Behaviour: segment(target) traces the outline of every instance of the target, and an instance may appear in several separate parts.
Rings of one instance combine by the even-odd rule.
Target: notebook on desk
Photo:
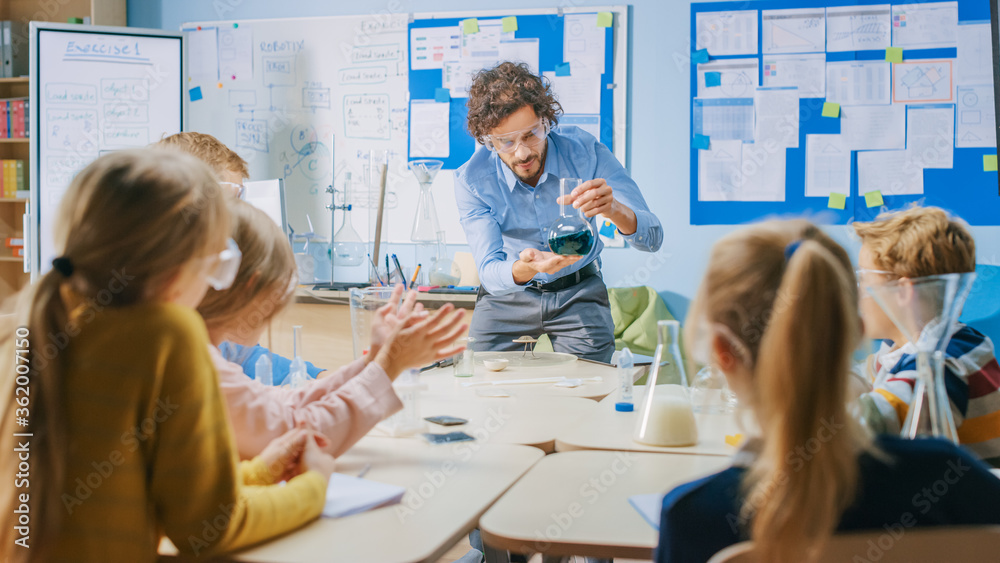
[[[662,505],[664,494],[660,493],[654,493],[652,494],[643,494],[630,496],[628,501],[646,522],[652,526],[655,530],[659,530]]]
[[[364,512],[376,508],[399,503],[407,489],[403,487],[381,483],[338,473],[333,473],[329,479],[325,506],[321,516],[329,518],[336,518]]]

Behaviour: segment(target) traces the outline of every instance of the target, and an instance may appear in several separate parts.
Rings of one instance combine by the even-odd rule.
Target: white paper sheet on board
[[[827,197],[832,193],[850,194],[851,186],[851,151],[841,135],[827,134],[806,135],[806,173],[805,196],[810,197]]]
[[[827,62],[827,101],[837,103],[842,106],[849,105],[866,105],[887,104],[891,103],[891,80],[890,63],[883,61],[852,61],[848,62]]]
[[[754,135],[754,98],[701,99],[697,97],[694,101],[693,116],[694,133],[709,136],[713,142],[717,140],[730,140],[753,141]]]
[[[826,43],[825,9],[821,7],[813,8],[770,10],[763,10],[761,15],[762,29],[762,50],[764,54],[787,53],[809,53],[824,52]]]
[[[797,88],[757,88],[754,101],[755,115],[755,127],[754,142],[759,145],[769,141],[774,143],[778,146],[788,148],[799,148],[799,96]]]
[[[521,39],[501,40],[499,50],[499,59],[502,61],[508,61],[518,63],[526,63],[533,74],[539,75],[539,44],[540,42],[538,38],[523,38]]]
[[[991,26],[990,22],[980,23],[967,23],[959,22],[958,46],[957,83],[962,84],[992,84],[993,80]]]
[[[938,168],[949,169],[953,168],[953,161],[955,129],[955,106],[951,104],[922,105],[911,105],[907,107],[907,141],[906,148],[914,160],[923,168]]]
[[[699,193],[698,197],[699,201],[731,201],[736,197],[740,175],[740,167],[742,155],[742,141],[735,141],[713,140],[709,150],[699,150],[698,155]]]
[[[204,82],[218,82],[219,75],[218,28],[213,27],[187,31],[188,57],[188,71],[193,84]]]
[[[563,126],[570,125],[576,126],[592,135],[599,140],[601,137],[601,119],[600,114],[570,114],[564,113],[559,119],[559,125]]]
[[[601,97],[601,78],[599,74],[587,72],[565,76],[556,76],[554,72],[546,71],[542,76],[550,81],[556,99],[562,107],[564,112],[576,114],[599,114]]]
[[[890,105],[888,106],[848,106],[841,108],[841,134],[850,150],[902,150],[906,148],[906,105]]]
[[[252,80],[254,76],[253,67],[253,33],[251,28],[247,27],[235,28],[220,28],[218,40],[220,74],[223,79],[238,80]]]
[[[450,61],[455,61],[459,60],[462,32],[457,26],[446,26],[444,27],[410,28],[410,48],[411,66],[413,70],[424,70],[443,69],[444,63]]]
[[[957,148],[969,148],[996,147],[996,131],[995,108],[993,94],[994,90],[992,84],[957,86],[956,102],[957,106],[955,144]]]
[[[483,59],[496,60],[499,56],[499,42],[506,36],[502,31],[502,24],[500,20],[478,20],[479,32],[468,34],[463,33],[461,21],[456,27],[461,36],[460,41],[460,60],[477,59]]]
[[[958,1],[912,4],[896,4],[892,6],[892,45],[906,49],[924,49],[956,47],[958,22]]]
[[[824,53],[818,54],[784,55],[766,55],[763,59],[763,87],[797,87],[801,98],[826,98],[826,57]]]
[[[749,59],[726,59],[697,65],[698,97],[705,98],[741,98],[752,97],[755,90],[759,85],[759,59],[755,58]],[[706,86],[705,76],[706,72],[719,72],[721,85],[710,87]]]
[[[904,150],[898,151],[864,151],[858,153],[858,177],[859,195],[879,190],[883,196],[900,195],[918,195],[923,194],[923,168],[913,160],[909,152]]]
[[[848,6],[830,7],[826,9],[827,40],[826,51],[833,52],[868,50],[880,50],[890,47],[890,42],[892,25],[890,4],[866,6]]]
[[[412,100],[409,124],[410,138],[410,157],[430,157],[447,158],[450,153],[450,103],[438,103],[433,100]]]
[[[767,141],[760,143],[744,143],[742,147],[740,171],[739,179],[736,183],[736,192],[733,199],[739,201],[785,201],[786,155],[786,148],[775,143]]]
[[[696,16],[696,49],[707,49],[710,55],[714,56],[735,55],[756,55],[758,51],[758,14],[757,10],[735,11],[699,12]]]
[[[574,75],[579,71],[601,74],[605,73],[605,45],[606,41],[605,28],[597,26],[597,13],[589,14],[567,14],[563,15],[564,23],[564,33],[563,62],[569,62],[571,71]]]
[[[449,89],[451,98],[457,98],[468,97],[469,89],[471,88],[473,76],[481,70],[491,68],[495,66],[499,63],[499,59],[473,59],[468,60],[449,62],[445,62],[442,74],[442,86]]]
[[[909,61],[901,63],[895,63],[893,71],[893,103],[930,102],[952,102],[954,93],[953,60],[934,60],[932,61]]]

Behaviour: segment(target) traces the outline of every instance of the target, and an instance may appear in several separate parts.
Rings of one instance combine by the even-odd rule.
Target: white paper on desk
[[[981,85],[963,85],[957,87],[956,100],[957,108],[955,146],[959,148],[973,148],[996,147],[996,131],[995,108],[993,95],[994,89],[991,83]]]
[[[784,55],[766,55],[763,59],[763,86],[768,87],[797,87],[801,98],[826,98],[826,57],[824,53],[818,54]]]
[[[693,119],[694,133],[709,136],[713,143],[717,140],[729,140],[752,141],[754,137],[754,106],[752,97],[745,98],[707,99],[696,98],[693,101]]]
[[[912,158],[908,151],[883,151],[859,152],[857,160],[858,164],[858,178],[859,196],[878,189],[884,196],[899,195],[918,195],[923,194],[923,169]]]
[[[952,102],[954,93],[953,64],[953,60],[934,60],[932,61],[911,61],[894,64],[893,75],[893,103],[921,102]]]
[[[868,50],[881,50],[890,47],[890,41],[892,25],[890,4],[867,6],[848,6],[830,7],[826,9],[827,40],[826,51],[833,52]]]
[[[472,83],[472,77],[481,70],[494,67],[500,62],[498,59],[469,59],[471,60],[451,61],[447,61],[443,64],[442,79],[442,86],[449,89],[452,98],[462,98],[467,97]]]
[[[779,146],[789,148],[799,148],[799,93],[796,87],[782,87],[780,88],[757,88],[754,99],[755,117],[755,125],[754,142],[760,144],[771,140]]]
[[[661,493],[656,493],[652,494],[644,494],[629,496],[628,501],[633,508],[639,513],[641,517],[657,531],[659,530],[663,501],[665,495]]]
[[[188,68],[190,77],[194,83],[210,81],[215,83],[219,78],[218,30],[216,27],[204,28],[187,31],[188,57],[189,63]]]
[[[462,32],[457,26],[447,26],[446,27],[410,28],[410,46],[411,66],[413,70],[443,69],[444,62],[459,60]]]
[[[984,23],[976,22],[959,22],[958,44],[957,83],[962,84],[993,84],[991,25],[988,21]]]
[[[502,61],[508,61],[518,63],[522,62],[527,64],[532,74],[539,75],[539,38],[522,38],[520,39],[501,40],[499,48],[499,59]]]
[[[740,172],[736,185],[736,192],[732,199],[736,201],[785,201],[786,155],[786,148],[771,140],[760,143],[743,143],[741,154]]]
[[[761,15],[762,23],[762,50],[764,54],[785,53],[813,53],[825,51],[826,41],[825,10],[821,7],[815,8],[770,10],[763,10]]]
[[[752,97],[755,89],[759,84],[759,60],[755,58],[749,59],[729,59],[709,62],[697,65],[698,97],[707,98],[743,98]],[[720,72],[721,86],[705,87],[705,72]]]
[[[827,197],[834,192],[849,195],[851,188],[851,151],[848,145],[841,135],[829,134],[812,134],[806,136],[806,175],[805,196],[810,197]]]
[[[363,512],[383,506],[399,503],[406,491],[404,487],[386,484],[333,472],[330,477],[326,495],[326,501],[322,514],[325,518],[337,518]]]
[[[570,63],[571,73],[575,74],[579,71],[601,74],[605,72],[605,28],[597,26],[597,13],[588,14],[567,14],[563,16],[564,26],[563,62]]]
[[[827,102],[838,103],[842,106],[849,105],[868,105],[881,104],[888,105],[891,101],[891,78],[890,63],[883,61],[849,61],[845,62],[827,62],[826,97]]]
[[[955,112],[955,106],[951,104],[935,104],[931,105],[907,105],[907,140],[906,149],[914,160],[923,168],[938,168],[949,169],[953,168]]]
[[[859,106],[841,107],[841,134],[850,150],[902,150],[906,148],[906,105],[889,105]]]
[[[226,78],[234,80],[253,80],[254,75],[253,68],[253,35],[250,27],[246,26],[238,28],[220,28],[218,40],[220,74],[222,78]]]
[[[733,55],[756,55],[758,51],[758,27],[757,10],[700,12],[696,15],[696,49],[707,49],[710,55],[714,56]]]
[[[450,103],[439,103],[432,100],[412,100],[409,124],[410,136],[410,157],[436,157],[447,158],[450,153]]]
[[[908,49],[925,49],[955,47],[957,40],[958,16],[958,1],[914,4],[896,4],[892,6],[892,46]]]
[[[718,140],[712,139],[709,150],[699,150],[698,154],[699,192],[698,197],[699,201],[733,201],[737,195],[742,153],[742,141],[736,140]]]
[[[575,114],[599,114],[601,97],[601,75],[591,72],[585,72],[577,73],[571,68],[572,75],[568,76],[556,76],[554,72],[550,71],[543,72],[543,76],[548,79],[552,87],[555,97],[562,107],[564,112]]]

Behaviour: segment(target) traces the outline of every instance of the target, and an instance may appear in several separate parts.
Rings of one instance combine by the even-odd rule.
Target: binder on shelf
[[[6,78],[13,77],[12,44],[12,22],[8,20],[0,21],[0,68],[0,78]]]
[[[9,129],[9,101],[5,99],[0,99],[0,138],[10,138]]]

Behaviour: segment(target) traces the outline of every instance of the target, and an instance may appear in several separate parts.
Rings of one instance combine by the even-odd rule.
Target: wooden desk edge
[[[484,544],[496,549],[528,555],[535,553],[540,553],[546,556],[580,556],[611,559],[618,558],[649,560],[653,558],[655,547],[627,546],[612,546],[596,544],[561,542],[557,540],[543,539],[529,540],[512,538],[496,535],[480,523],[480,532]],[[543,544],[548,546],[542,550]]]
[[[574,444],[565,442],[557,437],[555,440],[555,452],[559,453],[563,452],[578,451],[609,451],[616,452],[621,451],[633,453],[665,454],[688,455],[715,457],[731,457],[736,451],[735,447],[731,454],[719,453],[711,453],[692,451],[664,450],[626,449],[615,447],[603,447],[581,446]]]

